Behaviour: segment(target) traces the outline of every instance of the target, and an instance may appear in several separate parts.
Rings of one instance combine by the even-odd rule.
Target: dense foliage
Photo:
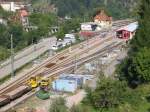
[[[39,13],[34,13],[29,16],[29,20],[31,24],[31,25],[39,27],[38,28],[38,32],[39,36],[45,36],[46,33],[47,35],[50,30],[50,27],[57,25],[58,20],[56,15],[49,13],[45,14]]]
[[[150,48],[149,50],[150,44],[150,21],[149,23],[150,17],[150,11],[149,13],[150,7],[150,0],[142,0],[141,5],[140,3],[139,14],[139,27],[134,38],[131,42],[131,49],[129,53],[129,57],[123,62],[119,68],[119,73],[121,76],[121,78],[126,78],[128,81],[132,86],[135,85],[142,83],[149,82],[150,80]]]
[[[80,28],[80,23],[83,21],[79,18],[72,18],[74,19],[66,20],[62,23],[61,24],[59,30],[56,34],[57,39],[58,38],[62,38],[61,39],[63,38],[65,34],[70,33],[74,33],[78,32],[78,31]]]
[[[34,13],[29,16],[30,25],[35,26],[38,28],[36,29],[31,30],[28,32],[26,32],[23,27],[20,23],[19,21],[13,21],[12,16],[15,15],[16,15],[16,13],[12,13],[4,11],[0,6],[0,18],[2,18],[8,23],[6,24],[0,24],[0,57],[0,61],[1,61],[9,57],[10,53],[10,36],[12,33],[13,37],[13,42],[15,50],[16,51],[17,51],[31,44],[35,43],[40,39],[43,37],[48,36],[48,34],[50,30],[51,26],[53,26],[57,25],[57,20],[58,20],[56,15],[50,13],[46,14],[38,13]]]
[[[88,15],[89,19],[97,9],[103,8],[108,10],[113,17],[118,18],[130,17],[131,13],[133,8],[136,3],[135,4],[135,0],[51,0],[53,4],[55,4],[58,9],[58,15],[61,16],[67,16],[65,15],[72,16],[79,16],[84,17],[82,16],[87,17]]]
[[[134,89],[130,88],[127,84],[126,81],[121,81],[116,79],[101,77],[99,77],[96,89],[90,88],[86,89],[87,95],[84,99],[81,105],[83,106],[81,107],[86,107],[88,106],[91,110],[92,108],[91,112],[148,112],[150,103],[148,102],[150,101],[149,98],[150,85],[149,84],[141,85]]]
[[[98,110],[108,109],[112,108],[116,108],[127,103],[130,105],[135,106],[139,105],[138,101],[142,101],[140,92],[136,91],[131,90],[133,89],[128,88],[127,84],[123,81],[114,80],[109,78],[100,78],[98,82],[97,81],[97,86],[95,90],[94,91],[89,89],[88,89],[87,93],[88,93],[86,98],[82,101],[86,104],[90,104],[96,108]]]
[[[57,98],[53,100],[51,106],[50,104],[49,112],[67,112],[67,107],[65,106],[65,102],[66,102],[64,98],[60,97],[61,98]]]

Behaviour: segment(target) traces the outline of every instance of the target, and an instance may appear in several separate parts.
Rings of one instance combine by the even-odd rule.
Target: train
[[[8,104],[18,98],[29,92],[31,89],[29,86],[21,86],[12,91],[0,96],[0,108]]]
[[[33,89],[37,88],[38,87],[42,88],[43,89],[44,89],[49,86],[50,82],[50,80],[46,78],[42,78],[37,76],[38,77],[32,77],[28,80],[26,81],[28,82],[27,85],[20,86],[14,90],[11,91],[2,95],[0,95],[0,108],[6,105],[20,97],[27,93]]]

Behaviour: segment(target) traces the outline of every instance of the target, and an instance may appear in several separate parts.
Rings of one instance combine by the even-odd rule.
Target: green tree
[[[80,105],[73,105],[69,110],[69,112],[91,112],[91,109],[89,107]]]
[[[38,27],[37,31],[38,35],[43,36],[47,35],[49,31],[51,26],[56,26],[57,24],[57,16],[53,14],[50,13],[46,14],[38,13],[34,13],[30,15],[29,20],[31,23],[31,25],[37,26]]]
[[[4,59],[8,58],[9,54],[9,51],[5,48],[1,46],[0,47],[0,61],[4,60]]]
[[[139,27],[134,38],[131,42],[131,46],[132,46],[130,51],[129,52],[129,58],[128,58],[123,62],[119,68],[118,73],[119,74],[121,79],[123,78],[127,79],[127,80],[132,87],[136,87],[138,84],[148,82],[150,81],[150,76],[149,74],[150,70],[149,65],[150,67],[150,52],[149,46],[150,48],[150,21],[149,23],[150,17],[150,0],[141,0],[141,3],[139,9],[139,18],[138,23],[139,21]]]
[[[56,34],[57,39],[63,39],[65,35],[65,32],[63,28],[61,27],[57,33]]]
[[[123,94],[124,91],[126,91],[126,85],[122,82],[121,82],[114,80],[108,78],[108,79],[103,78],[105,79],[98,81],[97,86],[97,87],[93,93],[92,98],[93,96],[93,100],[91,101],[95,101],[93,103],[96,108],[108,108],[115,107],[121,103],[122,102],[121,98]]]
[[[49,112],[67,112],[67,107],[65,105],[65,99],[61,97],[60,97],[58,98],[57,98],[53,100],[51,105],[50,106]]]
[[[135,84],[133,83],[141,84],[139,83],[149,82],[150,80],[150,73],[149,75],[150,71],[150,49],[148,48],[144,48],[140,50],[134,55],[129,58],[127,64],[124,66],[122,67],[125,67],[123,72],[126,71],[126,74],[124,74],[124,77],[126,77],[130,84]]]
[[[139,14],[139,18],[138,23],[139,21],[139,27],[136,33],[135,37],[132,42],[133,52],[136,50],[141,49],[139,48],[148,47],[149,49],[150,45],[150,21],[149,23],[150,17],[150,6],[149,8],[150,4],[150,0],[141,0],[141,3],[138,14]]]

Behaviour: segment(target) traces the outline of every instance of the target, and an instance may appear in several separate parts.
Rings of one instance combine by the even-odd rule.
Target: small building
[[[98,12],[94,18],[94,22],[100,25],[102,28],[112,26],[112,17],[107,15],[104,10],[102,10]]]
[[[97,26],[98,26],[96,23],[92,22],[84,22],[86,23],[81,23],[81,31],[93,31],[97,30]]]
[[[70,92],[74,93],[77,89],[77,81],[72,79],[59,79],[55,80],[53,83],[52,81],[52,86],[53,90],[57,91]]]
[[[52,86],[53,90],[59,91],[70,92],[74,93],[77,89],[81,87],[85,84],[86,84],[86,82],[93,79],[95,77],[92,75],[86,75],[72,74],[61,74],[58,78],[58,79],[52,82]]]
[[[133,22],[135,23],[132,23],[126,26],[121,28],[116,31],[116,37],[119,38],[129,40],[127,39],[132,39],[135,34],[136,31],[138,27],[138,23],[137,22]]]

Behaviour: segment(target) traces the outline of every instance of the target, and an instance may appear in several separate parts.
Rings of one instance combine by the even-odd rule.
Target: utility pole
[[[77,62],[77,55],[75,55],[74,65],[75,63],[74,70],[74,74],[75,72],[76,71],[78,67]]]
[[[13,42],[13,35],[11,33],[11,77],[14,77],[15,76],[14,69],[14,55]]]

